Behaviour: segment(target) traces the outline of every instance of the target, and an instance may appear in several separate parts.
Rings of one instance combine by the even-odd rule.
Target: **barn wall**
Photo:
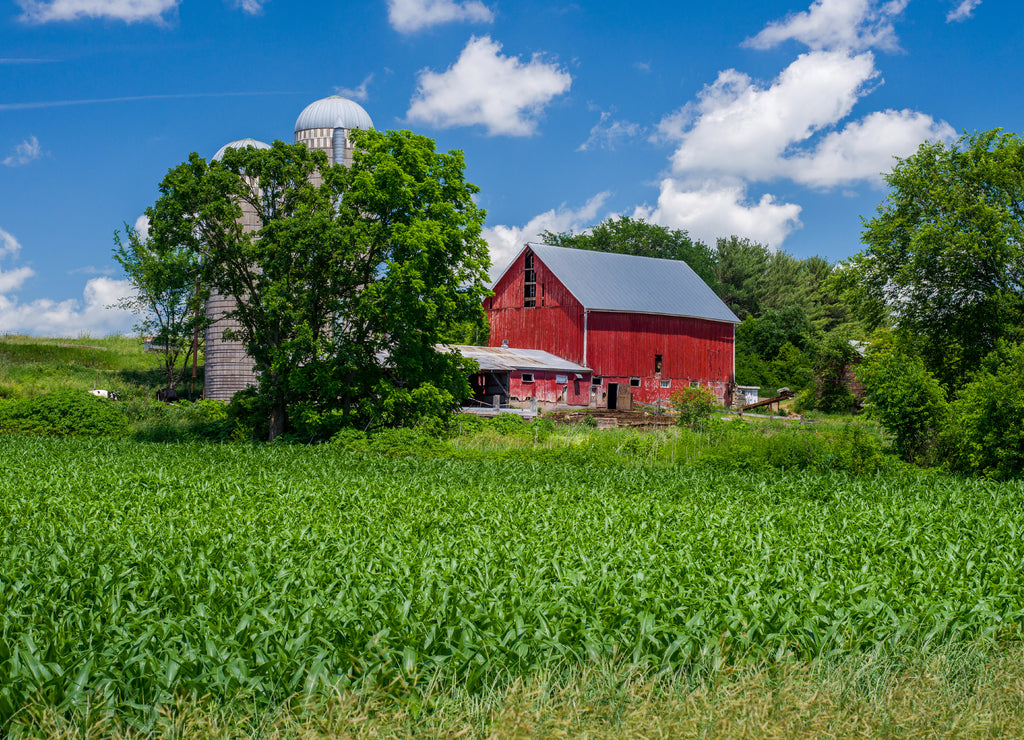
[[[523,308],[524,271],[522,254],[495,287],[495,297],[484,300],[490,325],[490,346],[500,346],[506,339],[510,347],[544,350],[575,363],[583,365],[583,307],[536,256],[534,260],[537,282],[536,308]]]
[[[672,392],[695,382],[715,390],[721,400],[733,375],[733,325],[726,323],[692,318],[605,312],[589,312],[587,364],[594,370],[594,375],[603,379],[605,392],[610,381],[628,385],[631,377],[640,377],[640,387],[631,387],[635,400],[645,402],[668,399]],[[662,355],[662,371],[660,375],[655,374],[655,355]],[[664,389],[661,381],[668,381],[669,387]]]
[[[577,378],[575,373],[544,371],[533,371],[533,382],[524,382],[522,376],[524,371],[513,371],[510,376],[510,391],[513,400],[523,401],[534,398],[543,403],[585,406],[589,404],[589,392],[591,380],[590,374],[581,374],[582,378]],[[566,378],[567,382],[558,383],[559,376]]]

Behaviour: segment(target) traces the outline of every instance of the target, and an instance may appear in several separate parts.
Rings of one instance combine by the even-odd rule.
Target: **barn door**
[[[618,391],[619,383],[609,383],[607,395],[608,403],[607,409],[612,410],[617,409]]]

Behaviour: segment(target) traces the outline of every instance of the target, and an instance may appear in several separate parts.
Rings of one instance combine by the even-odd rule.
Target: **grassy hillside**
[[[99,388],[114,391],[122,398],[151,397],[157,389],[166,385],[162,372],[162,358],[158,353],[146,352],[141,338],[124,336],[63,338],[47,338],[5,334],[0,337],[0,398],[27,398],[63,390],[88,390]],[[201,393],[201,381],[198,386]]]

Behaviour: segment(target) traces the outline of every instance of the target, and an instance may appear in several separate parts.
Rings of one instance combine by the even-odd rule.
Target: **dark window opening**
[[[690,381],[689,386],[689,387],[694,388],[698,388],[699,386],[699,381]]]
[[[639,377],[631,377],[629,383],[630,387],[640,387],[641,383]]]
[[[592,377],[592,385],[595,386],[601,386],[603,381],[601,377],[595,377]]]
[[[531,373],[523,373],[521,377],[523,383],[534,383],[534,375]]]
[[[663,366],[662,355],[656,353],[654,361],[654,371],[656,375],[661,375]]]
[[[661,388],[669,388],[670,386],[670,380],[661,380],[660,383]]]
[[[527,253],[524,262],[524,296],[523,307],[536,307],[536,273],[533,267],[533,253]]]
[[[534,256],[532,252],[527,252],[525,256],[524,265],[525,270],[532,270],[534,267]]]

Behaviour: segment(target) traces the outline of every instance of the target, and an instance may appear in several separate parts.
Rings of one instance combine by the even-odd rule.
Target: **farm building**
[[[674,390],[688,386],[709,387],[723,403],[730,403],[734,385],[734,333],[738,318],[685,262],[539,245],[527,245],[501,274],[493,286],[494,295],[483,304],[490,322],[490,344],[542,350],[592,370],[591,406],[618,408],[631,400],[648,403],[668,400]]]
[[[559,404],[585,406],[589,404],[592,373],[590,369],[541,350],[495,347],[452,345],[462,356],[476,361],[480,371],[469,378],[474,394],[473,400],[482,405],[492,405],[496,396],[502,406],[534,399],[546,405]]]

